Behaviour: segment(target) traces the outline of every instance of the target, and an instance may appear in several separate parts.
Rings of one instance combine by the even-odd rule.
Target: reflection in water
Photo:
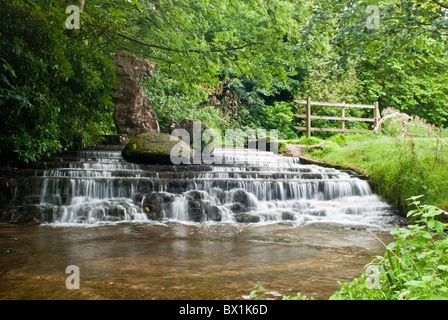
[[[326,299],[339,288],[337,281],[348,281],[359,275],[372,256],[384,253],[384,247],[372,235],[361,228],[355,229],[335,224],[316,224],[301,226],[285,223],[261,224],[161,224],[157,223],[137,224],[122,224],[86,227],[22,226],[4,225],[0,227],[0,299],[244,299],[258,281],[278,299],[283,295],[294,295],[298,292],[320,299]],[[80,270],[81,290],[68,290],[65,286],[67,265],[77,265]],[[387,232],[376,232],[387,243]]]

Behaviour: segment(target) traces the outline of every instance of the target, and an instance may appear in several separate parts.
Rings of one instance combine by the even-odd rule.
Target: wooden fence
[[[305,115],[301,115],[295,114],[295,117],[306,120],[306,127],[294,127],[298,130],[306,130],[306,136],[311,138],[311,132],[314,131],[339,132],[346,132],[369,133],[374,131],[372,130],[366,130],[346,129],[345,127],[346,121],[352,121],[371,122],[375,125],[372,127],[376,127],[381,116],[379,110],[379,104],[380,103],[376,102],[372,105],[337,103],[319,102],[311,101],[310,97],[306,100],[294,100],[295,103],[307,106],[306,113]],[[312,105],[322,106],[337,107],[341,107],[341,117],[327,116],[322,116],[312,115]],[[360,108],[373,109],[373,118],[360,118],[346,117],[345,112],[346,108]],[[322,128],[312,127],[311,121],[312,119],[331,120],[336,120],[341,121],[341,128]]]
[[[424,137],[444,137],[446,132],[447,132],[447,129],[440,128],[432,125],[427,124],[407,123],[406,124],[406,130],[405,135],[408,135]],[[419,129],[419,128],[423,128],[423,133]]]

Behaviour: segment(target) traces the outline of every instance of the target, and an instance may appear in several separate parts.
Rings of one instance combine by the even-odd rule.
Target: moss
[[[120,55],[119,56],[130,61],[132,63],[136,60],[138,59],[135,55],[123,52],[122,52],[118,54]]]
[[[158,153],[166,153],[167,151],[167,149],[165,147],[159,146],[155,148],[155,151]]]
[[[157,132],[148,132],[137,135],[129,141],[123,150],[122,154],[125,159],[131,162],[151,164],[172,164],[171,157],[171,151],[174,146],[178,146],[180,144],[179,156],[185,157],[183,163],[188,162],[187,160],[188,156],[191,160],[193,156],[193,152],[189,146],[179,139],[172,141],[170,136],[171,135]]]

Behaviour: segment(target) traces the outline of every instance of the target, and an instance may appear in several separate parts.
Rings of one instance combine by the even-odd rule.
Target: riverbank
[[[404,215],[410,210],[408,198],[419,195],[423,195],[422,202],[438,207],[444,210],[448,210],[448,172],[447,168],[448,162],[448,139],[411,137],[397,138],[381,135],[372,135],[348,134],[346,135],[337,135],[327,139],[328,143],[317,149],[308,149],[304,156],[304,160],[316,159],[341,168],[355,169],[368,177],[373,190]],[[322,140],[311,138],[314,144]]]
[[[369,265],[372,269],[349,282],[341,283],[341,288],[331,296],[329,300],[397,300],[412,299],[435,300],[445,299],[448,286],[446,275],[446,256],[438,254],[445,251],[447,235],[446,212],[448,200],[448,171],[446,170],[448,158],[448,148],[447,139],[405,137],[407,138],[395,138],[379,135],[337,135],[332,137],[319,149],[307,149],[301,161],[341,169],[354,170],[367,176],[375,192],[400,211],[401,215],[409,217],[406,227],[398,228],[390,233],[396,240],[388,244],[385,256],[376,256]],[[298,143],[312,145],[323,141],[316,138],[302,138]],[[292,299],[304,299],[303,295],[300,293]],[[374,286],[372,286],[372,270],[374,270]]]

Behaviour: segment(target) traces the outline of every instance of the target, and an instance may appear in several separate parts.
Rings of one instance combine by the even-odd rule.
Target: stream
[[[39,210],[40,225],[28,225],[5,223],[0,225],[0,299],[117,299],[196,300],[246,299],[258,281],[267,291],[266,298],[281,299],[283,295],[294,296],[299,292],[315,299],[326,299],[341,286],[337,282],[350,281],[361,274],[374,255],[384,255],[385,247],[375,236],[385,243],[392,241],[388,233],[399,221],[392,209],[371,191],[368,182],[349,173],[311,165],[302,165],[298,159],[278,156],[270,153],[239,150],[217,150],[215,156],[228,160],[217,166],[150,166],[130,164],[121,159],[120,150],[91,150],[52,159],[35,168],[26,186],[15,188],[12,205],[26,209],[33,200],[33,208]],[[80,289],[67,289],[67,266],[75,266],[79,269]]]

